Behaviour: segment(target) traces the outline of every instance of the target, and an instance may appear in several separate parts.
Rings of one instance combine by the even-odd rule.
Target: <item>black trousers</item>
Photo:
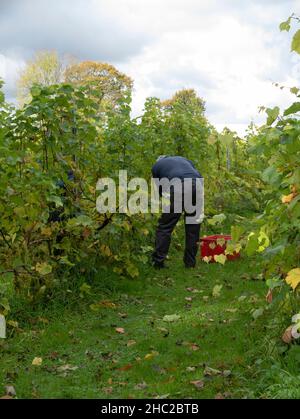
[[[162,264],[166,258],[168,253],[171,241],[171,235],[182,214],[183,213],[173,213],[172,197],[171,200],[171,209],[170,213],[163,213],[159,220],[156,232],[155,249],[152,256],[153,263]],[[194,267],[196,264],[196,257],[199,245],[200,235],[200,224],[186,224],[186,216],[193,216],[194,214],[185,214],[185,243],[184,262],[187,267]]]

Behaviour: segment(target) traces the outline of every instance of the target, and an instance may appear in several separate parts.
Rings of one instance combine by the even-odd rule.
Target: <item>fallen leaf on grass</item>
[[[130,370],[133,366],[132,364],[128,364],[124,366],[117,369],[120,371],[126,371]]]
[[[195,381],[190,381],[190,384],[194,385],[197,389],[201,389],[204,388],[204,384],[205,385],[203,380],[193,380]]]
[[[144,359],[147,360],[151,359],[160,354],[158,353],[160,352],[155,351],[152,351],[152,352],[145,355]]]
[[[0,314],[0,337],[1,339],[5,339],[6,337],[6,321],[4,315]]]
[[[210,367],[205,367],[204,372],[203,371],[204,376],[208,377],[213,376],[221,375],[223,373],[220,370],[214,369]]]
[[[271,289],[270,289],[267,294],[266,297],[266,303],[267,301],[270,305],[272,303],[273,299],[273,294]]]
[[[32,362],[32,365],[35,366],[41,366],[43,361],[43,359],[39,357],[35,357]]]
[[[196,367],[187,367],[186,370],[188,372],[194,372],[196,369]]]
[[[185,300],[189,302],[192,302],[193,301],[192,297],[185,297]]]
[[[134,340],[129,340],[126,345],[128,347],[132,346],[136,344],[136,341]]]
[[[124,334],[125,332],[124,328],[118,327],[114,329],[116,330],[115,331],[120,334]]]
[[[118,313],[119,317],[122,318],[127,318],[128,316],[128,314],[126,313]]]
[[[50,360],[57,360],[59,356],[58,352],[55,352],[55,351],[51,353],[50,354],[48,357]]]
[[[232,374],[231,370],[224,370],[222,373],[222,374],[225,378],[231,376]]]
[[[221,291],[223,287],[222,285],[216,285],[213,289],[212,293],[213,297],[217,298],[218,297],[220,296],[221,292]]]
[[[59,372],[63,372],[65,373],[77,370],[79,368],[78,366],[74,366],[67,364],[65,365],[63,365],[59,367],[57,367],[57,371]]]
[[[111,394],[113,392],[113,388],[111,387],[105,387],[107,388],[103,388],[104,393],[109,394]]]
[[[194,293],[198,293],[201,292],[197,289],[192,287],[188,287],[185,289],[189,292]]]
[[[156,329],[159,330],[163,335],[163,337],[167,337],[169,334],[169,330],[165,328],[159,327]]]
[[[198,351],[200,348],[197,344],[193,343],[189,345],[190,349],[194,351]]]
[[[5,387],[6,395],[7,396],[14,397],[16,396],[16,392],[14,387],[12,386],[7,386]]]
[[[292,342],[293,338],[292,333],[292,328],[294,327],[290,326],[285,330],[285,331],[282,336],[282,341],[287,344],[290,344]]]
[[[174,314],[172,315],[166,315],[163,317],[163,321],[166,322],[173,322],[178,321],[181,317],[180,315]]]
[[[143,390],[147,388],[148,386],[146,382],[143,382],[138,384],[133,388],[136,390]]]
[[[163,368],[158,365],[155,364],[151,365],[151,367],[152,369],[160,374],[166,374],[166,369]]]
[[[263,315],[264,311],[261,307],[260,309],[254,310],[252,314],[253,319],[255,320]]]
[[[239,310],[237,309],[227,309],[224,311],[231,313],[235,313]]]

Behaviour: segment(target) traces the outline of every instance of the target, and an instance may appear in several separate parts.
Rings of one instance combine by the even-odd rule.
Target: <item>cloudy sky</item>
[[[163,99],[169,97],[177,90],[183,88],[194,88],[206,101],[208,119],[219,129],[227,126],[241,133],[252,119],[259,124],[264,118],[257,112],[260,105],[285,107],[294,99],[287,90],[281,90],[273,86],[275,82],[292,87],[300,83],[300,58],[294,53],[290,53],[291,34],[279,32],[278,25],[293,12],[300,14],[300,0],[0,0],[0,77],[4,78],[7,99],[13,101],[16,95],[15,84],[19,71],[37,50],[56,49],[62,54],[68,53],[82,60],[89,59],[110,62],[132,77],[135,82],[133,111],[136,116],[142,111],[145,97],[156,96]]]

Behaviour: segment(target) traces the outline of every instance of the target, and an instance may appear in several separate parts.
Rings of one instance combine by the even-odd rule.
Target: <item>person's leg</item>
[[[152,256],[152,259],[155,265],[163,265],[165,259],[168,253],[171,240],[171,234],[181,215],[180,213],[163,213],[160,218],[156,232],[155,250]]]
[[[196,257],[199,245],[200,235],[200,223],[198,224],[189,224],[185,223],[185,239],[186,237],[185,245],[184,262],[186,267],[195,267],[196,263]],[[186,214],[185,217],[186,219]]]
[[[192,205],[196,207],[196,209],[194,212],[192,206],[187,210],[185,212],[185,245],[184,262],[186,267],[196,267],[196,257],[199,245],[200,237],[200,222],[196,222],[197,206],[201,203],[196,201],[200,199],[197,196],[196,189],[197,185],[194,179],[188,191],[190,196],[184,198],[192,199]]]

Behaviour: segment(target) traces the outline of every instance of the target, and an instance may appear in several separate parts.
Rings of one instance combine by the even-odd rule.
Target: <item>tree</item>
[[[44,87],[57,84],[63,81],[64,77],[65,65],[59,56],[56,51],[38,51],[32,60],[28,62],[23,70],[17,83],[18,89],[18,99],[21,106],[31,101],[30,89],[33,85],[37,84]]]
[[[166,123],[175,154],[187,156],[192,155],[197,151],[199,158],[204,158],[206,154],[205,144],[208,133],[208,123],[204,114],[205,110],[205,102],[198,96],[194,89],[184,89],[175,93],[175,95],[170,99],[162,102],[162,107],[166,117]]]
[[[183,89],[176,92],[172,98],[164,101],[162,101],[162,105],[166,112],[173,112],[176,107],[180,107],[184,110],[191,112],[193,116],[203,116],[205,111],[205,103],[203,99],[199,97],[194,89]]]
[[[65,81],[71,84],[85,86],[89,85],[91,94],[95,93],[98,98],[100,97],[101,103],[115,107],[119,101],[127,94],[132,92],[133,82],[131,78],[117,70],[114,66],[106,63],[91,61],[85,61],[83,62],[77,63],[70,66],[66,69],[65,76]]]

